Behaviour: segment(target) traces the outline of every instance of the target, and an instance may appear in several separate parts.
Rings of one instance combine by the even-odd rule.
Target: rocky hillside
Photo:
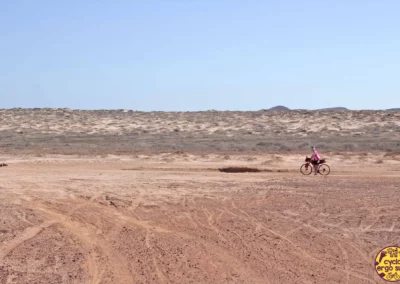
[[[310,145],[316,145],[321,149],[347,151],[400,150],[400,113],[389,111],[287,111],[224,112],[216,111],[194,112],[141,112],[122,110],[108,110],[86,111],[63,109],[13,109],[0,111],[0,152],[35,153],[41,152],[62,153],[78,153],[87,154],[108,152],[113,153],[127,153],[148,151],[158,152],[179,150],[197,152],[209,151],[214,152],[245,152],[308,151]]]

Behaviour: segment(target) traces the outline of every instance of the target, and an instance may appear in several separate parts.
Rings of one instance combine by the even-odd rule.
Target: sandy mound
[[[119,154],[151,152],[165,152],[184,151],[188,153],[218,153],[222,154],[277,153],[308,151],[311,145],[316,145],[319,150],[360,151],[375,151],[400,150],[400,113],[391,111],[340,111],[330,110],[308,111],[278,111],[236,112],[230,111],[220,112],[216,111],[196,112],[142,112],[118,110],[112,111],[103,110],[89,111],[62,109],[12,109],[10,110],[0,110],[0,132],[1,136],[0,147],[10,153],[34,153],[39,155],[44,153],[61,154]]]

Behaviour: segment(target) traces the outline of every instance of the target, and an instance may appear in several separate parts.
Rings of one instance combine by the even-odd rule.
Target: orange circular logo
[[[376,257],[375,262],[375,267],[378,274],[382,279],[391,282],[395,282],[400,281],[400,247],[394,246],[390,246],[392,247],[387,247],[381,250]]]

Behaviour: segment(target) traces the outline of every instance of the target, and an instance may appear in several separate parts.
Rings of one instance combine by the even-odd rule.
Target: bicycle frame
[[[319,166],[318,167],[317,171],[319,168],[320,164],[315,165],[312,163],[311,162],[307,162],[306,165],[306,169],[309,167],[311,167],[312,170],[315,170],[315,166]]]
[[[307,157],[305,161],[306,163],[306,169],[310,166],[312,170],[315,170],[316,165],[317,167],[317,172],[319,169],[320,165],[324,164],[326,162],[322,162],[318,164],[314,164],[313,161],[310,160],[312,159]]]

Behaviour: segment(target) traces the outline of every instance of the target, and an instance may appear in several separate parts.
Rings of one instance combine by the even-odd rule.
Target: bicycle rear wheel
[[[319,174],[324,175],[328,175],[330,172],[330,167],[326,164],[321,164],[319,167],[318,172]]]
[[[312,171],[312,166],[308,164],[303,164],[300,169],[300,172],[304,175],[310,175]]]

